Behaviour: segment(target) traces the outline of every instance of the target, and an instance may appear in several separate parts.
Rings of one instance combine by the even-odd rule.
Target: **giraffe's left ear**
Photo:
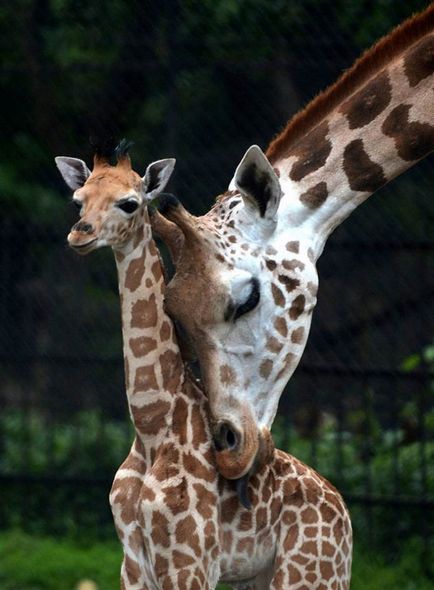
[[[175,166],[176,160],[172,157],[167,159],[159,160],[152,163],[147,167],[145,174],[142,180],[143,182],[143,190],[145,202],[149,202],[156,198],[158,194],[162,192],[169,180]]]
[[[279,205],[282,192],[278,178],[271,165],[262,151],[257,145],[252,145],[247,151],[237,168],[232,182],[230,188],[234,187],[240,191],[246,205],[257,210],[262,218],[270,219],[274,219]]]

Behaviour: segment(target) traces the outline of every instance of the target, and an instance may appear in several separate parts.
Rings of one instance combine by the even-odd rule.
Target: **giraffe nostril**
[[[74,225],[72,229],[74,231],[76,231],[82,233],[89,234],[93,232],[93,226],[86,222],[80,221]]]
[[[217,430],[214,437],[214,443],[217,451],[228,450],[233,450],[239,446],[239,435],[230,425],[226,423],[222,423]]]

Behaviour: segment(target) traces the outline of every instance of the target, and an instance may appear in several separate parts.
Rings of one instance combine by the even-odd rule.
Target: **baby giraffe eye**
[[[121,201],[116,204],[116,206],[124,212],[128,214],[131,214],[136,211],[139,206],[139,203],[135,200],[134,199],[130,199],[130,200]]]
[[[259,280],[255,278],[252,278],[251,283],[251,290],[246,300],[242,303],[235,306],[231,305],[230,308],[225,315],[225,319],[231,319],[235,321],[240,317],[247,313],[253,309],[258,305],[260,298]]]

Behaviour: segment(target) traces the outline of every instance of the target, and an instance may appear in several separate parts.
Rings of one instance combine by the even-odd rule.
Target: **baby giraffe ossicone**
[[[56,164],[74,194],[73,199],[79,205],[81,218],[73,227],[68,237],[69,244],[77,253],[86,254],[101,246],[112,246],[119,275],[127,398],[136,434],[130,453],[116,474],[109,497],[116,527],[124,552],[120,586],[127,590],[212,590],[220,580],[231,584],[233,588],[254,590],[315,589],[349,589],[352,542],[351,524],[347,510],[339,493],[326,481],[311,469],[287,454],[276,450],[272,462],[261,469],[251,480],[249,490],[250,510],[240,504],[234,483],[221,477],[217,471],[208,417],[207,399],[184,368],[173,325],[163,306],[164,280],[159,255],[152,237],[147,206],[164,188],[174,167],[175,160],[162,160],[149,165],[143,178],[133,171],[125,141],[115,151],[116,164],[111,166],[109,153],[96,153],[92,173],[81,159],[56,157]]]

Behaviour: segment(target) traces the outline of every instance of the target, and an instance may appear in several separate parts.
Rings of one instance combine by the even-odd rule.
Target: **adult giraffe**
[[[249,148],[237,169],[229,191],[218,198],[213,208],[204,217],[192,217],[176,200],[168,199],[161,206],[162,213],[182,230],[186,241],[177,263],[177,271],[166,291],[166,310],[182,324],[196,346],[202,366],[204,386],[209,397],[214,436],[220,448],[217,458],[221,472],[228,477],[246,475],[254,469],[255,451],[235,475],[227,462],[228,450],[243,449],[255,438],[255,432],[266,433],[272,424],[283,389],[298,364],[306,343],[318,287],[316,263],[331,232],[361,203],[390,180],[411,166],[434,149],[434,5],[430,5],[424,12],[411,18],[373,46],[333,85],[293,118],[268,148],[265,156],[256,145]],[[164,234],[170,239],[170,229]]]
[[[92,173],[83,161],[75,158],[57,157],[56,163],[69,187],[74,190],[74,201],[80,209],[81,220],[74,225],[68,237],[69,245],[79,253],[86,254],[101,246],[112,246],[119,274],[127,397],[136,437],[129,455],[116,474],[110,497],[113,516],[124,551],[121,574],[122,588],[130,590],[212,590],[220,579],[241,590],[272,590],[325,588],[348,590],[351,566],[352,534],[348,513],[339,493],[313,470],[281,451],[275,451],[272,462],[259,471],[251,483],[250,496],[251,509],[240,506],[234,484],[222,478],[217,471],[207,413],[207,400],[183,366],[172,322],[163,309],[164,280],[159,256],[152,237],[147,205],[164,187],[173,169],[174,160],[162,160],[149,165],[143,179],[132,170],[125,142],[117,148],[117,163],[112,167],[107,153],[96,155]]]

